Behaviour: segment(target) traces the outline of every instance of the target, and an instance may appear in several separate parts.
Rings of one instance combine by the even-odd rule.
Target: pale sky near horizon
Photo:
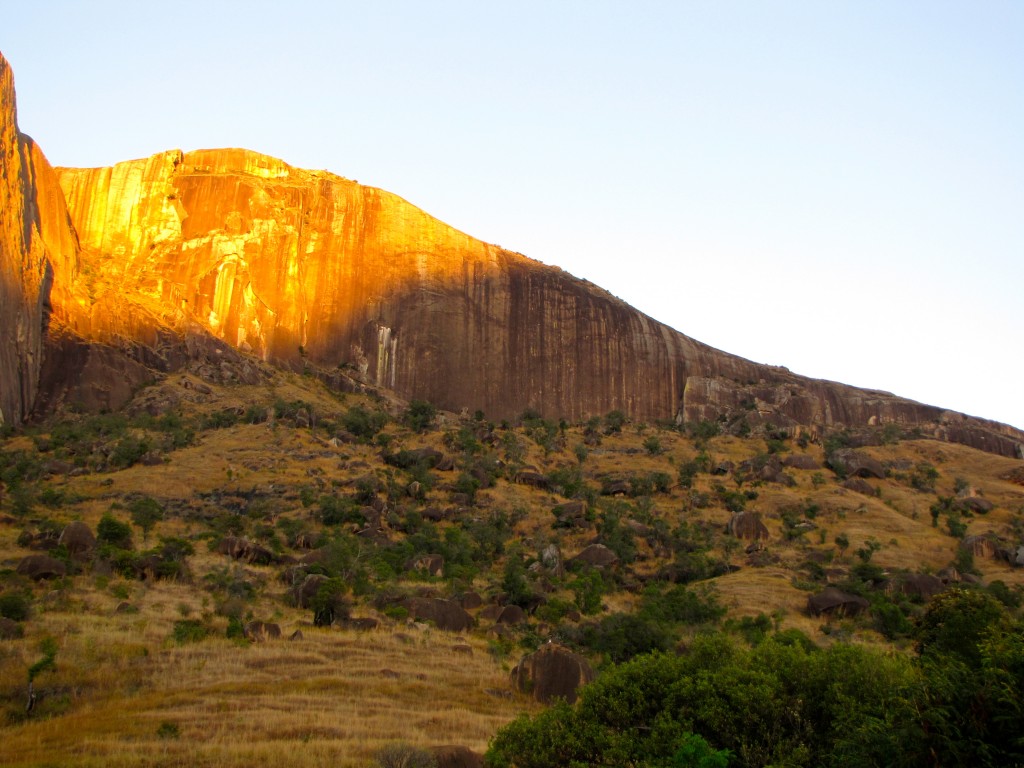
[[[656,319],[717,348],[810,376],[878,389],[1024,428],[1024,2],[1009,1],[554,2],[194,2],[0,2],[0,49],[15,71],[20,129],[36,138],[53,165],[106,165],[172,148],[241,146],[390,190],[466,233],[543,261],[600,285]]]

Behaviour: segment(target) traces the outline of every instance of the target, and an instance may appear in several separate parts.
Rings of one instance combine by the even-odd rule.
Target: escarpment
[[[637,421],[713,419],[729,425],[820,429],[891,424],[1009,456],[1020,456],[1024,432],[883,393],[800,377],[782,368],[761,365],[711,348],[659,323],[590,283],[458,231],[397,196],[327,172],[296,169],[280,160],[243,149],[170,151],[104,168],[60,168],[54,173],[31,143],[16,131],[9,69],[3,64],[3,270],[0,285],[4,340],[0,365],[0,405],[7,420],[21,421],[32,406],[71,399],[90,408],[117,408],[151,370],[173,370],[186,365],[229,366],[234,377],[248,377],[258,362],[299,369],[311,365],[324,373],[452,410],[481,410],[493,419],[513,419],[527,409],[573,421],[619,409]],[[48,349],[41,386],[40,357]]]
[[[12,71],[5,59],[0,55],[0,424],[20,425],[29,414],[37,391],[52,301],[70,304],[68,290],[77,268],[77,241],[68,216],[63,195],[52,168],[35,142],[19,131]]]

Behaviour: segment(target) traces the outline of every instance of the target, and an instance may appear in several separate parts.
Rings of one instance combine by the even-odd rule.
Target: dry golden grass
[[[520,712],[536,710],[536,704],[510,693],[508,672],[478,636],[459,637],[435,630],[385,628],[364,632],[301,626],[303,638],[254,644],[215,638],[180,646],[168,640],[179,606],[193,598],[188,587],[161,584],[138,596],[139,614],[115,615],[111,605],[72,599],[34,619],[32,634],[58,638],[57,669],[38,676],[39,712],[51,716],[4,727],[3,765],[152,765],[247,766],[260,759],[282,766],[318,764],[365,767],[379,748],[397,740],[420,746],[457,743],[482,751],[496,729]],[[2,643],[0,687],[10,715],[23,702],[27,668],[37,655],[30,640]],[[301,623],[297,614],[282,622],[287,633]],[[160,738],[160,727],[176,729],[176,737]],[[453,646],[470,644],[472,655],[453,650]]]
[[[0,740],[0,765],[138,766],[369,765],[376,750],[396,740],[418,745],[457,743],[482,751],[499,726],[538,705],[510,693],[508,669],[522,651],[489,640],[487,623],[461,637],[389,623],[367,633],[310,627],[310,613],[289,607],[277,568],[238,564],[208,550],[208,515],[221,514],[224,500],[256,495],[272,501],[258,514],[248,505],[246,522],[271,525],[284,516],[318,527],[311,512],[299,503],[299,489],[350,494],[357,479],[371,473],[386,477],[379,446],[328,441],[325,432],[267,423],[204,431],[195,445],[172,452],[163,465],[48,479],[46,484],[77,499],[58,510],[39,513],[60,524],[79,518],[93,527],[110,508],[134,494],[149,494],[175,510],[151,535],[192,537],[191,583],[139,582],[84,573],[59,584],[34,586],[34,612],[23,639],[0,641]],[[1018,537],[1024,506],[1024,489],[999,478],[1019,462],[948,444],[924,440],[863,449],[882,461],[929,462],[940,472],[935,494],[918,491],[897,476],[870,482],[880,494],[870,497],[842,488],[829,470],[789,470],[796,485],[744,484],[738,489],[757,491],[746,507],[761,514],[770,534],[757,563],[723,533],[732,514],[717,503],[698,509],[682,487],[646,500],[603,499],[627,517],[707,528],[716,540],[711,554],[728,560],[740,569],[708,582],[733,619],[769,614],[780,627],[799,629],[818,642],[831,642],[834,628],[804,612],[809,593],[801,567],[812,553],[840,572],[857,563],[856,549],[877,541],[872,562],[888,569],[936,572],[953,562],[958,542],[932,523],[929,508],[939,495],[951,496],[960,477],[997,506],[991,513],[966,520],[971,533],[993,531],[1008,539]],[[578,464],[592,489],[605,477],[663,471],[675,482],[679,466],[699,453],[693,442],[677,432],[627,425],[620,434],[606,436],[580,461],[574,449],[583,442],[583,429],[571,426],[561,444],[547,451],[520,431],[521,463],[543,473]],[[512,541],[528,557],[554,542],[568,559],[594,540],[595,529],[553,529],[551,508],[565,500],[553,492],[505,481],[479,492],[474,517],[502,510],[517,520]],[[366,397],[333,395],[309,378],[278,373],[269,386],[216,387],[202,402],[185,404],[189,415],[300,399],[311,404],[321,418],[334,418],[351,405],[380,406]],[[205,588],[209,574],[243,578],[258,588],[244,608],[255,618],[280,623],[285,636],[301,627],[304,639],[252,645],[226,639],[227,619],[216,613],[223,596]],[[386,430],[393,448],[444,447],[443,434],[462,423],[446,414],[438,428],[420,436],[393,422]],[[41,658],[39,641],[47,636],[57,641],[56,669],[41,673],[36,684],[40,697],[31,719],[23,715],[28,668]],[[713,461],[741,462],[765,450],[764,441],[717,436],[706,447]],[[638,538],[638,558],[624,577],[634,587],[664,567],[669,553]],[[26,552],[15,541],[31,519],[0,525],[0,568],[12,568]],[[198,617],[214,628],[212,637],[180,646],[171,641],[175,621]],[[1024,571],[993,560],[976,562],[985,579],[1024,585]],[[785,537],[783,513],[814,507],[813,529],[791,540]],[[439,473],[426,504],[447,508],[457,471]],[[471,585],[489,599],[500,590],[502,556]],[[605,611],[632,611],[640,598],[630,590],[603,596]],[[842,622],[843,636],[867,643],[883,642],[865,623]],[[699,475],[694,489],[713,497],[716,483],[737,490],[733,478]],[[30,450],[34,442],[24,435],[4,442],[3,450]],[[398,583],[400,589],[432,588],[444,593],[456,584]],[[823,462],[822,447],[790,448]],[[663,451],[651,455],[642,444],[656,435]],[[562,584],[552,595],[571,602],[573,594]],[[366,605],[356,605],[356,615],[379,615]],[[472,646],[472,656],[452,650],[463,642]],[[845,552],[834,544],[840,534],[850,541]],[[116,612],[125,599],[136,612]],[[169,377],[164,386],[178,386],[181,377]]]

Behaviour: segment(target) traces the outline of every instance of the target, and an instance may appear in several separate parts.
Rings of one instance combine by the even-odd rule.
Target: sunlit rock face
[[[459,232],[396,196],[328,173],[302,170],[249,150],[229,149],[183,153],[176,150],[106,168],[57,169],[90,275],[77,281],[71,293],[93,297],[89,306],[76,304],[65,320],[78,334],[91,339],[133,338],[155,347],[161,330],[201,327],[235,347],[274,363],[298,367],[305,359],[330,369],[338,368],[365,383],[453,410],[483,410],[490,418],[513,418],[529,407],[549,416],[574,420],[618,409],[638,420],[746,419],[749,423],[830,428],[892,423],[1006,455],[1019,455],[1024,433],[1005,425],[973,419],[883,393],[799,377],[782,368],[759,365],[710,348],[656,322],[592,284]]]
[[[69,287],[73,281],[76,268],[77,241],[68,217],[63,195],[53,170],[35,143],[18,130],[13,77],[7,61],[0,55],[0,424],[19,425],[28,416],[36,394],[52,300],[70,304]]]
[[[1020,455],[1024,432],[878,392],[795,376],[786,369],[759,365],[708,347],[656,322],[592,284],[459,232],[396,196],[325,172],[298,170],[277,159],[241,149],[166,152],[107,168],[53,170],[32,140],[18,132],[11,70],[0,56],[0,412],[5,423],[21,423],[34,406],[44,411],[66,401],[90,409],[119,409],[155,372],[194,367],[220,380],[254,382],[264,375],[243,352],[295,369],[311,362],[342,380],[391,389],[405,399],[423,399],[450,410],[482,410],[492,419],[514,418],[530,407],[549,417],[576,420],[620,409],[635,420],[721,420],[727,425],[827,428],[893,424],[1005,455]]]
[[[494,418],[513,417],[529,407],[554,416],[576,418],[620,408],[636,418],[670,418],[676,413],[686,377],[695,373],[757,379],[759,367],[696,342],[648,318],[595,286],[457,231],[396,196],[331,174],[297,170],[275,159],[243,150],[173,152],[99,169],[60,169],[59,174],[86,257],[105,276],[97,304],[133,295],[170,326],[192,318],[229,343],[276,363],[299,364],[304,356],[321,365],[346,369],[370,384],[391,388],[404,397],[425,399],[450,409],[481,409]],[[95,312],[71,322],[82,334],[97,337],[119,332],[123,312]]]

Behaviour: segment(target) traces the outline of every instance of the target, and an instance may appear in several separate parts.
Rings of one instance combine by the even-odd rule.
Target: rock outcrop
[[[296,169],[280,160],[243,149],[170,151],[104,168],[51,170],[31,141],[17,132],[9,67],[2,65],[3,81],[0,289],[0,406],[7,421],[22,421],[38,395],[44,338],[50,375],[42,384],[41,408],[68,400],[87,408],[116,409],[149,372],[187,367],[205,380],[250,381],[260,373],[256,360],[299,369],[313,364],[337,386],[388,388],[406,400],[423,399],[448,410],[483,410],[491,419],[513,419],[529,407],[551,418],[577,420],[619,409],[636,421],[716,419],[737,430],[767,426],[823,432],[833,429],[887,424],[1009,456],[1024,454],[1024,431],[878,392],[805,378],[713,349],[657,322],[587,281],[459,232],[395,195],[326,172]]]
[[[30,413],[38,390],[44,343],[50,321],[51,302],[64,297],[75,276],[78,246],[66,209],[64,197],[53,170],[37,145],[18,129],[13,78],[9,64],[0,55],[0,424],[20,425]]]
[[[576,702],[579,687],[593,680],[594,674],[588,663],[584,658],[557,644],[548,643],[533,653],[523,657],[511,673],[512,686],[518,691],[529,694],[535,699],[543,703],[550,703],[556,698],[563,698],[569,703]]]

